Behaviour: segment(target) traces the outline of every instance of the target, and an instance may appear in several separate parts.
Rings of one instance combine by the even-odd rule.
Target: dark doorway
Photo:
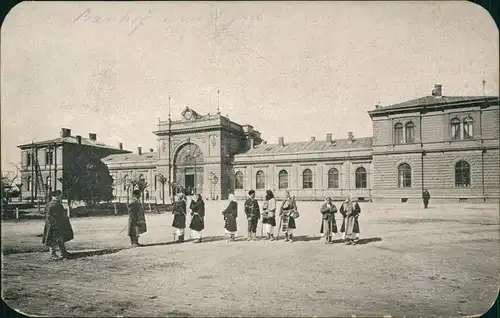
[[[189,191],[194,190],[195,186],[195,175],[193,174],[186,174],[185,177],[185,189],[187,189]]]

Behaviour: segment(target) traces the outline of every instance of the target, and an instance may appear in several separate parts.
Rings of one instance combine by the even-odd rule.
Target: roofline
[[[103,146],[93,145],[79,144],[62,140],[63,141],[47,141],[35,142],[26,144],[18,145],[17,147],[21,149],[31,148],[33,146],[41,147],[46,146],[58,146],[62,145],[66,143],[67,144],[77,145],[87,147],[103,149],[119,151],[123,154],[130,153],[132,153],[132,151],[126,150],[121,149],[110,146],[105,145]]]
[[[368,111],[369,116],[373,118],[373,115],[382,115],[396,113],[409,112],[413,112],[420,111],[424,109],[435,109],[454,108],[466,105],[474,105],[478,104],[483,106],[486,101],[488,107],[495,104],[499,102],[499,97],[494,96],[482,97],[478,96],[477,99],[473,99],[460,101],[456,101],[445,103],[441,103],[437,102],[429,104],[417,104],[408,106],[404,106],[391,108],[386,108],[382,107],[374,110]],[[389,105],[385,107],[389,107],[393,105]]]

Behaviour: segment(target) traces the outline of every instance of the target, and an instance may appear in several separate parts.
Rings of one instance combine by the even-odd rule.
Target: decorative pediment
[[[201,117],[197,112],[190,108],[186,106],[182,112],[181,115],[185,120],[195,120]]]

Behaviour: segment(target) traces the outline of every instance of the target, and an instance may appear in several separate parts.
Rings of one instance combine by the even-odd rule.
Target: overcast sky
[[[243,3],[143,2],[22,2],[9,13],[1,30],[1,147],[2,169],[12,169],[8,162],[20,162],[19,144],[59,137],[61,127],[72,128],[72,133],[88,137],[89,132],[97,133],[98,139],[112,145],[123,142],[126,149],[135,151],[137,146],[156,149],[154,130],[159,116],[165,120],[168,115],[168,96],[172,97],[172,117],[177,120],[186,105],[203,114],[216,111],[218,88],[220,92],[220,110],[239,124],[252,124],[270,144],[283,135],[286,141],[308,140],[311,135],[322,140],[328,132],[335,138],[346,138],[349,130],[359,137],[372,136],[371,122],[367,113],[377,103],[387,105],[431,94],[434,83],[442,83],[444,95],[483,95],[482,80],[486,81],[485,93],[498,96],[499,50],[498,30],[492,18],[483,8],[468,2],[397,2],[264,2]]]

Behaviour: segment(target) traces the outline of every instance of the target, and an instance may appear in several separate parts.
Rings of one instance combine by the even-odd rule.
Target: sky
[[[88,132],[97,133],[97,140],[116,146],[122,141],[127,150],[156,148],[155,130],[158,119],[168,119],[168,97],[171,97],[172,119],[180,119],[181,112],[187,105],[202,114],[216,113],[218,89],[220,110],[236,123],[253,125],[268,143],[275,143],[282,135],[288,141],[305,141],[314,135],[318,141],[331,132],[334,139],[347,137],[350,130],[358,137],[372,136],[372,123],[367,113],[375,104],[388,105],[428,95],[436,83],[442,84],[444,96],[483,95],[483,80],[486,95],[499,96],[499,36],[497,27],[487,11],[473,3],[448,1],[396,2],[312,2],[22,2],[11,10],[1,27],[1,171],[11,170],[21,159],[17,145],[59,137],[61,128],[71,128],[73,133],[88,137]]]

